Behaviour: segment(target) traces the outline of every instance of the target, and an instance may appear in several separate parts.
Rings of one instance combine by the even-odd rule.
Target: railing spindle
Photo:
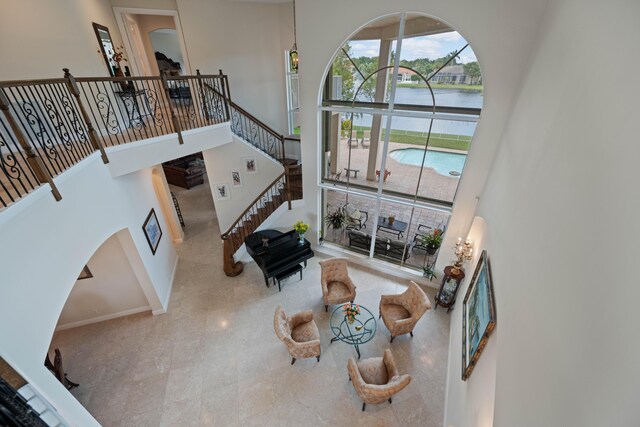
[[[178,136],[179,144],[184,144],[180,126],[173,107],[172,105],[167,78],[165,74],[162,74],[161,76],[163,87],[165,91],[168,102],[168,106],[170,113],[173,127]]]
[[[76,80],[67,67],[63,69],[65,79],[67,79],[67,84],[70,92],[75,97],[89,134],[89,138],[94,149],[100,151],[101,156],[103,163],[107,164],[109,161],[104,147],[99,140],[90,118],[81,100]]]

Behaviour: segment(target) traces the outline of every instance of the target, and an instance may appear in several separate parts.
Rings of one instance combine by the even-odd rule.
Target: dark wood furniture
[[[455,302],[457,293],[461,283],[466,274],[461,270],[456,276],[452,272],[452,266],[448,266],[444,268],[444,276],[439,290],[435,298],[435,305],[434,309],[437,309],[438,305],[447,308],[447,312],[451,311]]]
[[[60,350],[56,348],[55,351],[54,363],[52,364],[49,357],[48,352],[45,361],[45,365],[65,387],[68,391],[80,385],[69,380],[68,381],[67,375],[64,371],[62,362],[62,358]]]
[[[355,179],[356,177],[357,179],[357,174],[361,171],[358,169],[354,169],[344,168],[344,169],[347,173],[348,176],[350,174],[348,173],[353,173]]]
[[[245,243],[248,254],[255,260],[258,267],[262,270],[264,277],[266,286],[269,287],[269,279],[289,270],[293,267],[303,262],[306,268],[307,260],[313,257],[314,253],[311,248],[309,241],[305,239],[304,243],[300,243],[298,233],[294,230],[285,233],[275,230],[263,230],[251,234],[245,238]],[[267,239],[267,247],[263,243],[263,239]]]
[[[403,236],[403,234],[406,230],[408,225],[406,222],[400,221],[396,219],[392,222],[389,222],[389,219],[386,217],[381,217],[377,227],[378,231],[383,231],[388,233],[397,235],[398,239]]]
[[[169,161],[162,164],[168,183],[184,188],[189,189],[194,186],[202,184],[204,181],[204,175],[207,171],[203,165],[197,165],[198,159],[202,160],[202,156],[199,152],[198,154],[184,157]]]
[[[413,244],[408,244],[405,251],[405,243],[402,241],[394,240],[383,238],[377,238],[374,248],[374,254],[379,256],[381,258],[387,258],[393,261],[401,261],[405,262],[410,256],[411,249]],[[371,236],[359,231],[352,230],[348,232],[349,243],[349,247],[368,254],[370,249],[371,241]]]
[[[277,283],[279,291],[280,293],[281,289],[281,281],[297,273],[301,274],[300,275],[300,280],[302,280],[302,272],[303,268],[300,264],[296,264],[290,268],[278,274],[274,277],[274,284]]]

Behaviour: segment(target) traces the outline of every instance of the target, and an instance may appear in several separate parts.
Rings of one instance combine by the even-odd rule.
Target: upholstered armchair
[[[332,258],[319,263],[321,267],[321,282],[324,306],[327,312],[329,304],[338,304],[355,301],[356,293],[356,287],[349,276],[347,267],[348,261],[346,258]]]
[[[319,363],[321,351],[319,331],[317,326],[313,319],[313,314],[312,310],[308,310],[297,313],[292,316],[287,316],[281,306],[277,306],[274,317],[274,330],[279,339],[284,343],[292,358],[291,364],[293,365],[298,358],[305,358],[316,357]]]
[[[349,379],[352,383],[356,392],[363,401],[362,411],[364,411],[367,403],[372,404],[378,404],[387,401],[392,404],[392,396],[406,387],[411,381],[411,376],[407,374],[399,375],[391,350],[386,348],[383,357],[366,358],[356,362],[353,357],[349,358],[347,365]]]
[[[409,286],[406,291],[398,295],[381,295],[379,311],[384,323],[391,333],[391,343],[396,336],[409,333],[413,338],[413,330],[416,324],[426,311],[432,308],[431,303],[424,292],[415,282],[411,281]]]

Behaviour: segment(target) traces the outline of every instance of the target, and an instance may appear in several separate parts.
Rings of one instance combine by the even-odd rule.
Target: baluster
[[[200,95],[205,115],[205,118],[207,123],[205,124],[209,124],[210,120],[209,108],[208,107],[203,87],[201,74],[199,69],[197,69],[196,72]]]
[[[161,77],[162,82],[168,102],[168,104],[171,116],[172,123],[176,132],[178,136],[179,144],[184,144],[183,137],[182,138],[181,128],[174,110],[170,95],[168,83],[166,75],[162,74]]]
[[[227,76],[223,74],[222,70],[220,68],[219,73],[222,79],[221,84],[223,96],[223,100],[225,111],[226,116],[226,120],[230,120],[229,103],[231,100],[229,85]]]
[[[84,105],[81,100],[79,90],[75,79],[68,68],[63,68],[64,73],[64,77],[67,81],[67,85],[71,94],[75,97],[83,119],[86,123],[90,141],[95,150],[100,151],[101,157],[104,164],[110,163],[103,145],[98,138],[96,131]]]
[[[14,117],[9,108],[9,103],[4,91],[0,90],[0,108],[18,141],[18,142],[26,154],[28,163],[39,183],[43,183],[47,182],[50,185],[51,191],[56,201],[60,201],[62,197],[54,183],[52,178],[45,166],[41,158],[36,154],[31,146],[27,141],[22,131],[19,127]]]

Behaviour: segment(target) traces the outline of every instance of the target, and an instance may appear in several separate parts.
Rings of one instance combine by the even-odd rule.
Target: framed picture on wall
[[[85,265],[82,270],[78,278],[78,280],[86,279],[94,277],[93,276],[87,265]]]
[[[233,170],[232,172],[231,170],[232,183],[232,187],[237,188],[243,187],[242,183],[242,179],[241,174],[239,170]]]
[[[215,200],[224,201],[222,200],[227,200],[231,199],[230,189],[228,183],[221,183],[217,184],[214,184],[214,192]]]
[[[488,339],[496,324],[496,313],[494,293],[490,265],[486,249],[481,255],[463,302],[462,361],[462,380],[469,378],[486,344]]]
[[[257,167],[257,161],[256,157],[245,157],[243,158],[244,168],[244,172],[247,174],[254,174],[258,172]]]
[[[151,249],[153,255],[155,255],[160,240],[162,235],[162,231],[159,225],[159,223],[154,209],[152,208],[143,225],[143,230],[148,243]]]

